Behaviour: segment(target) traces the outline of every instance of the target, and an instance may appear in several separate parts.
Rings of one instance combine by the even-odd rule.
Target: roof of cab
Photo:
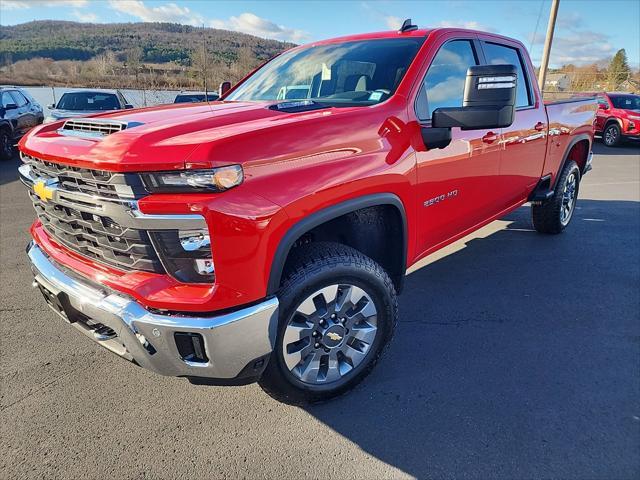
[[[427,36],[433,29],[418,29],[400,33],[396,30],[383,31],[358,34],[343,36],[309,43],[306,45],[315,45],[346,42],[351,41],[396,38],[413,38],[417,37],[419,38]]]

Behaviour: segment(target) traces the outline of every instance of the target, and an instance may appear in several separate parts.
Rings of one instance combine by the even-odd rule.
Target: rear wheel
[[[568,161],[561,173],[556,186],[553,197],[542,204],[532,206],[532,218],[534,227],[538,232],[545,233],[556,234],[562,232],[568,225],[572,219],[576,204],[578,195],[580,179],[580,171],[577,165],[574,161]]]
[[[385,271],[374,261],[352,248],[339,244],[323,242],[302,247],[295,254],[295,266],[287,276],[278,297],[280,301],[280,313],[278,333],[275,347],[268,365],[260,381],[261,388],[277,400],[292,404],[312,403],[326,400],[346,392],[364,379],[373,367],[391,338],[397,321],[397,299],[393,283]]]
[[[616,123],[610,123],[605,129],[603,133],[603,141],[606,146],[612,147],[616,146],[620,143],[621,137],[621,133],[619,125]]]
[[[12,158],[13,154],[13,146],[11,141],[11,137],[9,131],[5,129],[0,129],[0,160],[8,160]]]

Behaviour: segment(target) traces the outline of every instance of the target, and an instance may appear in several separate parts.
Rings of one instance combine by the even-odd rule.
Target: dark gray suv
[[[26,132],[35,126],[40,124],[44,121],[43,109],[25,90],[11,86],[0,86],[0,160],[6,160],[12,157],[15,145]]]

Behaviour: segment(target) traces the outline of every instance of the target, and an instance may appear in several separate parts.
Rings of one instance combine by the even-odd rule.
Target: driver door
[[[417,245],[419,251],[425,252],[468,230],[496,213],[494,194],[499,172],[501,153],[501,129],[463,130],[456,127],[451,130],[452,141],[447,147],[440,149],[434,148],[416,152],[417,166],[418,217],[419,221]],[[423,80],[421,89],[416,100],[416,115],[421,126],[430,128],[432,111],[440,107],[463,107],[464,86],[468,67],[480,64],[480,50],[474,38],[462,38],[448,41],[441,46],[431,62]]]

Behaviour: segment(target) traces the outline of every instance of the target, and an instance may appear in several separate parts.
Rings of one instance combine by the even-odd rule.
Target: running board
[[[539,204],[547,201],[553,197],[555,191],[551,187],[551,173],[541,178],[536,187],[533,191],[529,196],[528,201],[529,201],[535,204]]]

